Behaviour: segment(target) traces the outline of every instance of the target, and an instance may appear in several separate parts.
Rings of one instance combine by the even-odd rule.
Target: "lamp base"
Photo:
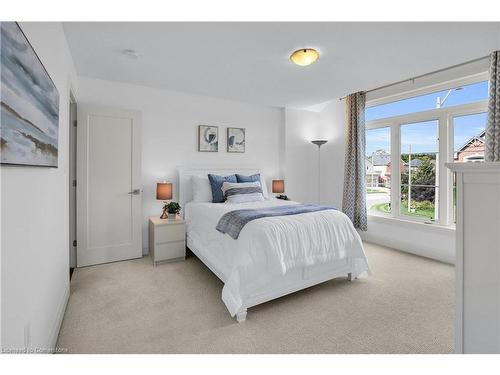
[[[160,215],[160,219],[167,219],[168,217],[166,210],[167,209],[164,209],[161,216]]]

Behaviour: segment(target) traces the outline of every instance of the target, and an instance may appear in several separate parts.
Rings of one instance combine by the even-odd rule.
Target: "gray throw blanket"
[[[226,233],[234,239],[238,238],[241,231],[248,222],[265,217],[286,216],[319,211],[336,209],[332,206],[312,204],[295,204],[296,205],[273,206],[275,207],[252,209],[241,209],[228,212],[221,217],[216,227],[217,230],[222,233]]]

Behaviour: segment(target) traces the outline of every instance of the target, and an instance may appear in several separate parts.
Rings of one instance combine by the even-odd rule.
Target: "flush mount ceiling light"
[[[290,59],[291,61],[297,65],[302,66],[307,66],[312,64],[318,60],[319,56],[320,56],[318,51],[312,48],[304,48],[295,51],[291,54]]]
[[[120,52],[122,52],[122,54],[131,59],[138,59],[139,57],[139,55],[135,50],[131,49],[124,49]]]

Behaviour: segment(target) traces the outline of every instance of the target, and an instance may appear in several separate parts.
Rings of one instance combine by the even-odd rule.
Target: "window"
[[[482,81],[477,83],[461,86],[456,86],[452,88],[424,95],[417,96],[402,100],[367,108],[365,112],[365,117],[366,121],[371,121],[379,119],[425,111],[437,108],[441,108],[459,105],[488,99],[488,81]]]
[[[366,194],[368,214],[393,217],[413,221],[429,222],[447,225],[454,223],[455,201],[455,178],[445,166],[446,162],[460,161],[467,162],[479,162],[484,160],[484,133],[486,122],[488,87],[487,81],[479,79],[475,82],[463,79],[463,85],[457,84],[447,90],[426,92],[422,95],[406,98],[394,102],[371,106],[369,101],[365,113],[367,122],[366,139]]]
[[[458,162],[477,161],[484,161],[484,149],[485,151],[484,141],[487,118],[487,113],[483,112],[483,113],[472,114],[453,117],[453,134],[454,154],[453,159]]]
[[[424,218],[434,221],[438,215],[438,207],[436,200],[438,193],[437,166],[439,145],[438,142],[438,120],[402,125],[400,130],[401,138],[400,184],[401,188],[400,201],[400,211],[402,215]]]
[[[483,162],[484,158],[485,144],[484,146],[487,115],[485,111],[480,113],[470,114],[453,117],[453,160],[457,162]],[[456,174],[453,173],[452,193],[453,209],[453,221],[456,221]]]
[[[390,213],[390,197],[391,175],[391,150],[390,143],[391,135],[389,126],[367,130],[366,135],[366,179],[367,208],[370,212],[375,215],[380,213],[385,214]]]

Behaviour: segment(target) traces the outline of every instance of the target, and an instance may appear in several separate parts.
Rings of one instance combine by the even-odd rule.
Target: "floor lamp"
[[[321,157],[320,150],[321,146],[328,142],[326,141],[328,140],[312,140],[311,142],[316,145],[318,146],[318,204],[320,204],[320,190],[321,184],[320,186],[321,180]]]

